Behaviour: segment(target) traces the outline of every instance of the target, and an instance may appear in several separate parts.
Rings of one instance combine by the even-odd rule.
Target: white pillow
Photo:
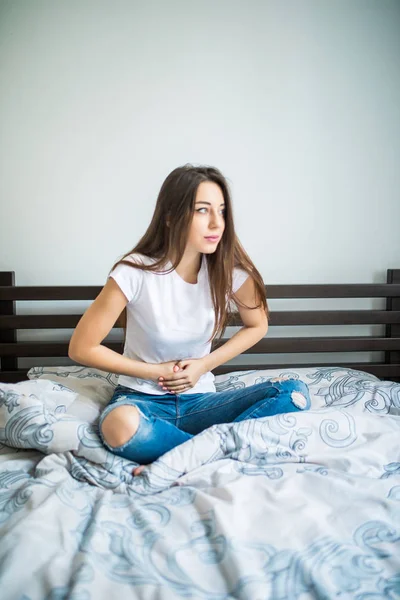
[[[43,412],[44,406],[46,411],[50,410],[55,415],[63,416],[73,404],[77,397],[77,393],[63,385],[52,381],[40,380],[33,381],[25,380],[17,383],[4,383],[0,382],[0,405],[2,409],[0,412],[0,431],[0,437],[6,434],[4,429],[9,421],[14,421],[13,431],[7,433],[14,437],[15,447],[22,447],[19,436],[23,430],[25,436],[29,437],[31,434],[27,425],[28,422],[35,422]],[[39,432],[39,437],[47,438],[45,428]],[[18,426],[15,416],[19,413]]]
[[[215,383],[217,391],[223,391],[227,389],[238,389],[279,377],[300,379],[308,385],[311,399],[311,410],[320,409],[333,406],[378,414],[400,414],[400,383],[382,380],[370,373],[340,366],[331,366],[327,366],[238,371],[216,376]]]
[[[216,390],[239,389],[277,377],[301,379],[309,386],[312,410],[331,406],[344,407],[358,405],[359,409],[379,414],[391,413],[400,415],[400,384],[388,381],[383,381],[370,373],[339,366],[322,366],[318,367],[298,367],[282,369],[267,369],[234,371],[215,377]],[[67,408],[67,412],[92,423],[108,403],[112,396],[118,381],[118,375],[102,371],[91,367],[72,366],[70,367],[32,367],[27,374],[30,379],[47,379],[60,383],[78,393],[76,400]]]
[[[85,421],[92,422],[97,419],[100,413],[110,400],[116,387],[118,380],[118,375],[90,367],[74,366],[69,366],[65,367],[33,367],[28,371],[27,375],[29,379],[45,379],[62,384],[77,393],[77,397],[67,409],[68,414],[72,414]]]

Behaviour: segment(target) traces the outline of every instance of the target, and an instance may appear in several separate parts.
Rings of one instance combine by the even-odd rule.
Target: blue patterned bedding
[[[400,598],[400,385],[362,372],[335,367],[314,369],[243,371],[216,377],[217,390],[245,386],[277,376],[301,377],[309,386],[312,398],[312,410],[213,426],[159,458],[136,479],[131,475],[132,463],[109,453],[102,445],[97,434],[97,417],[117,382],[105,376],[88,376],[88,369],[32,370],[31,379],[17,384],[0,384],[0,600],[95,600],[123,598],[151,600],[182,598],[272,600],[344,599],[371,600]]]

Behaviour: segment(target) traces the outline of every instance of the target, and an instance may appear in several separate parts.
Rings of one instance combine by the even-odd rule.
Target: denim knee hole
[[[298,408],[301,409],[305,409],[307,405],[307,401],[304,395],[301,393],[297,391],[293,391],[291,394],[292,403]]]
[[[111,446],[105,439],[102,430],[102,426],[103,422],[108,415],[113,411],[111,410],[105,415],[101,421],[99,428],[99,431],[103,444],[111,450],[121,450],[125,448],[132,440],[136,435],[139,429],[140,425],[140,418],[144,417],[143,418],[148,421],[150,420],[148,416],[144,414],[140,408],[136,405],[132,405],[131,403],[123,403],[122,406],[134,406],[137,410],[140,416],[138,426],[135,432],[131,435],[127,441],[120,445],[116,446]],[[117,408],[116,406],[112,408]]]

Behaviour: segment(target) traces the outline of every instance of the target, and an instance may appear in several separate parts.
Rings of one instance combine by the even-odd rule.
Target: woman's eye
[[[196,210],[198,211],[196,212],[199,212],[203,210],[207,210],[206,211],[208,210],[204,207]],[[221,214],[225,215],[226,210],[225,209],[221,209]]]

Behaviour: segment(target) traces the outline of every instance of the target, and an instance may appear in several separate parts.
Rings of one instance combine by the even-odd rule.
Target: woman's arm
[[[109,278],[100,293],[86,311],[76,326],[70,341],[68,354],[71,359],[81,364],[97,368],[108,372],[146,379],[155,378],[154,365],[128,358],[106,347],[101,344],[112,328],[128,302],[122,291],[113,278]]]
[[[268,330],[268,322],[266,312],[261,308],[252,310],[238,305],[238,310],[244,324],[244,326],[225,343],[220,347],[201,359],[206,372],[214,369],[218,366],[230,360],[252,346],[265,336]],[[255,287],[253,279],[250,275],[236,293],[237,298],[243,303],[249,306],[256,306],[255,295]]]

